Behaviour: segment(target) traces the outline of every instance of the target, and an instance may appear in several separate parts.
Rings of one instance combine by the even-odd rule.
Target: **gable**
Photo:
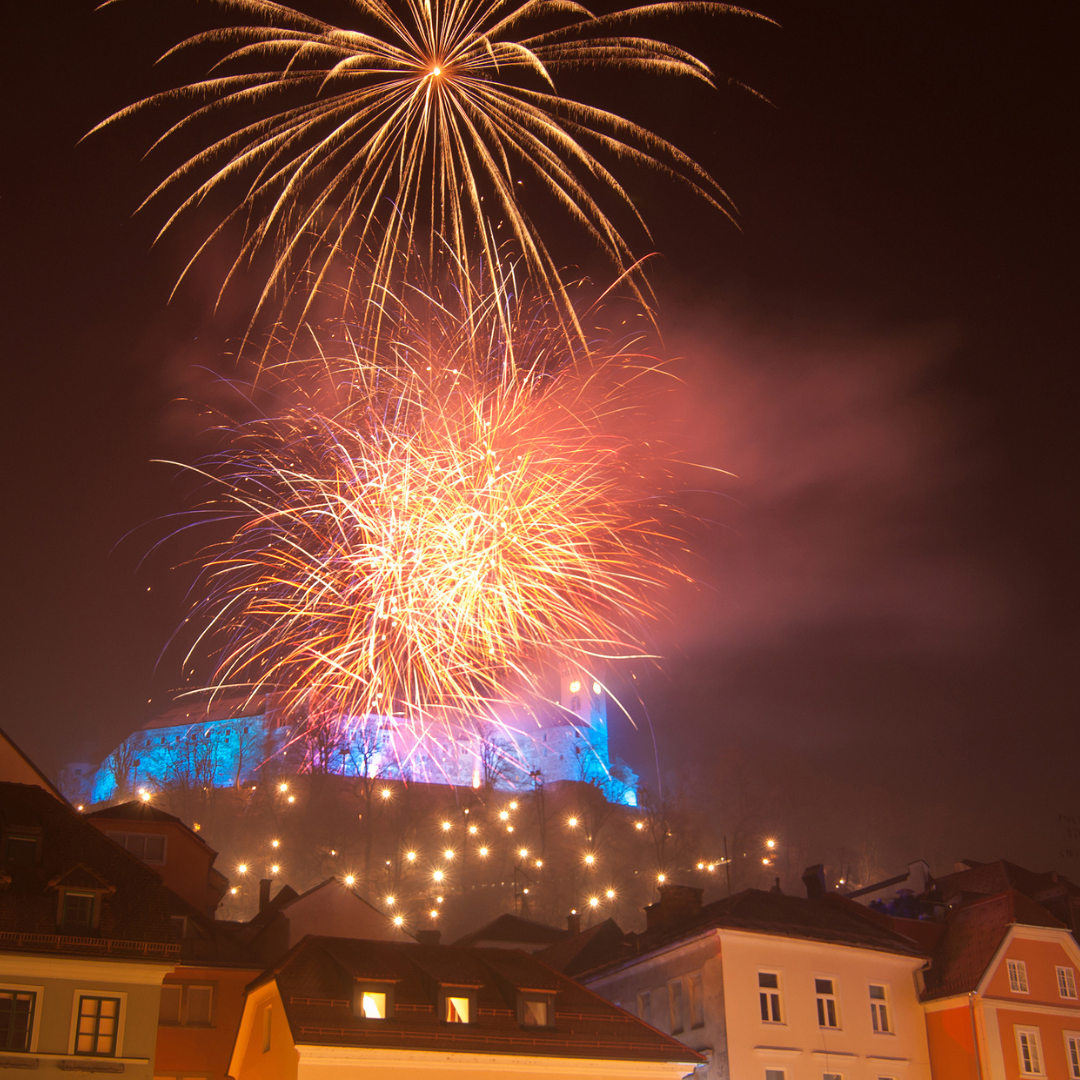
[[[1080,1000],[1063,998],[1059,988],[1057,968],[1061,967],[1072,970],[1074,983],[1080,988],[1080,951],[1068,930],[1014,925],[1010,929],[979,984],[979,992],[986,997],[1032,1004],[1069,1005],[1080,1007]],[[1013,990],[1010,979],[1009,960],[1023,964],[1022,972],[1027,985],[1027,993]]]
[[[289,944],[297,943],[306,935],[392,941],[401,941],[406,936],[393,925],[392,921],[352,890],[334,879],[330,880],[284,905],[281,910],[289,922]]]

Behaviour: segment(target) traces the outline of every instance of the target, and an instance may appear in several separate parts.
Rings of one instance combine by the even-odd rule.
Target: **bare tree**
[[[102,764],[103,768],[113,780],[114,786],[113,796],[120,801],[134,794],[135,779],[140,762],[139,753],[134,737],[130,737],[115,748]]]

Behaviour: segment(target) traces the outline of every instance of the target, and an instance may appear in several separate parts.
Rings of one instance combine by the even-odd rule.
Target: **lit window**
[[[16,1051],[29,1051],[30,1047],[37,993],[30,991],[20,991],[13,989],[2,989],[0,993],[0,1048]]]
[[[1066,1046],[1069,1075],[1070,1080],[1080,1080],[1080,1035],[1074,1034],[1066,1034]]]
[[[1041,1043],[1038,1029],[1016,1027],[1016,1031],[1018,1058],[1021,1075],[1028,1076],[1043,1076]]]
[[[778,974],[770,972],[758,972],[760,1017],[763,1022],[782,1023],[781,1001]]]
[[[1018,960],[1008,959],[1007,964],[1009,977],[1010,989],[1015,993],[1029,993],[1029,989],[1025,962]]]
[[[115,1056],[117,1049],[117,1038],[120,1015],[120,999],[116,997],[83,995],[79,997],[79,1003],[74,1053],[78,1055]]]
[[[817,1011],[819,1026],[826,1028],[839,1028],[838,1012],[834,979],[815,978],[815,987]]]
[[[460,997],[447,995],[445,999],[445,1011],[444,1020],[449,1023],[457,1023],[468,1024],[470,1020],[470,999],[466,997]]]
[[[362,994],[361,1012],[365,1018],[378,1019],[387,1019],[386,996],[385,992],[365,991]]]
[[[1071,967],[1062,967],[1060,966],[1056,968],[1059,993],[1062,998],[1075,999],[1078,997],[1075,977],[1075,970]]]
[[[872,984],[869,989],[873,1029],[875,1033],[892,1033],[888,1008],[887,992],[885,986]]]

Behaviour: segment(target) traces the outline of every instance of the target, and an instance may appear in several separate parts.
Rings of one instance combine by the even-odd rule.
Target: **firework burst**
[[[598,17],[571,0],[352,0],[356,27],[338,27],[289,7],[264,0],[218,0],[219,7],[259,22],[197,34],[172,50],[217,52],[209,77],[146,99],[116,114],[106,124],[155,105],[195,106],[159,139],[204,138],[204,147],[167,177],[147,201],[167,194],[180,202],[162,231],[218,192],[232,206],[199,250],[236,226],[244,235],[230,278],[264,248],[273,252],[272,270],[258,304],[297,293],[308,306],[342,256],[370,255],[376,289],[406,280],[402,267],[420,251],[429,264],[445,256],[447,267],[471,266],[478,251],[492,264],[503,224],[542,291],[558,298],[560,319],[574,319],[552,257],[522,203],[523,184],[530,181],[625,272],[634,264],[629,246],[603,206],[612,201],[644,229],[632,199],[608,165],[618,158],[663,171],[727,214],[731,206],[725,194],[703,169],[665,139],[609,111],[558,95],[554,77],[568,69],[657,73],[713,82],[707,65],[683,49],[629,30],[639,20],[693,12],[755,14],[715,0],[681,0],[631,7]]]
[[[427,353],[431,343],[403,346],[393,360],[372,363],[348,349],[334,382],[337,407],[311,399],[240,429],[238,443],[201,467],[213,493],[201,511],[228,529],[228,538],[203,552],[200,649],[211,642],[218,658],[214,686],[275,694],[289,708],[314,708],[340,719],[393,714],[423,729],[494,717],[498,707],[537,690],[537,674],[555,665],[599,672],[609,660],[646,654],[645,629],[655,616],[655,592],[676,577],[669,554],[677,532],[646,474],[642,402],[634,384],[655,368],[623,351],[604,362],[558,364],[542,350],[529,365],[504,363],[491,375],[501,336],[468,333],[472,348],[452,350],[450,364]]]

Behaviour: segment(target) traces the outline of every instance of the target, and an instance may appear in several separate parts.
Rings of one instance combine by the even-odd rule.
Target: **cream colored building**
[[[328,1080],[362,1074],[366,1080],[427,1080],[433,1072],[459,1075],[464,1080],[479,1074],[506,1080],[552,1077],[570,1080],[681,1080],[702,1061],[685,1047],[519,951],[318,937],[309,937],[249,988],[229,1071],[234,1080]]]
[[[697,1071],[701,1080],[930,1080],[925,1024],[916,979],[926,960],[915,943],[893,932],[870,912],[841,898],[826,895],[810,899],[749,890],[701,908],[699,891],[677,887],[662,890],[662,900],[648,909],[649,927],[643,935],[629,935],[628,944],[637,953],[579,977],[587,986],[702,1054],[708,1062]]]

